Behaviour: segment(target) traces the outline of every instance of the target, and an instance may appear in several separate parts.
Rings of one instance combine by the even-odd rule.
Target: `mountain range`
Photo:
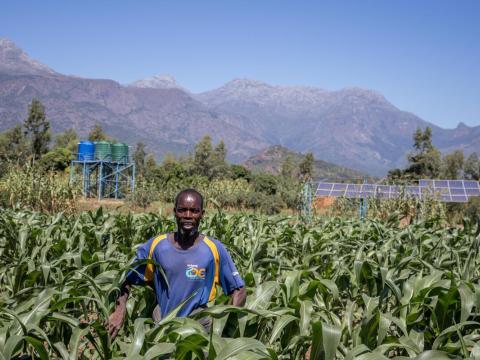
[[[461,148],[466,154],[473,152],[480,153],[480,126],[470,127],[461,123],[454,129],[443,129],[410,113],[400,110],[375,91],[352,87],[334,91],[305,86],[276,86],[255,80],[235,79],[216,89],[195,95],[177,83],[173,77],[162,75],[125,84],[106,79],[91,79],[61,74],[33,59],[7,39],[0,39],[0,131],[21,123],[26,116],[28,105],[35,96],[44,104],[54,133],[73,127],[84,138],[97,122],[111,135],[132,145],[141,140],[160,158],[167,152],[184,153],[192,150],[195,143],[207,133],[215,141],[225,140],[231,162],[241,162],[272,145],[281,145],[298,152],[312,151],[316,158],[375,175],[383,175],[391,168],[404,166],[407,152],[412,148],[412,135],[416,128],[431,126],[434,143],[443,153]]]

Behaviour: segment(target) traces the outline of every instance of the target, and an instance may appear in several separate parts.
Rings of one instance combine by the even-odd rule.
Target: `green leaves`
[[[339,327],[319,322],[312,324],[312,346],[311,355],[310,359],[319,360],[331,360],[335,359],[338,345],[339,345],[342,333]]]
[[[166,315],[159,324],[154,324],[150,317],[156,301],[150,288],[134,287],[128,303],[124,328],[111,344],[105,326],[120,284],[134,256],[136,245],[160,232],[172,229],[172,220],[153,214],[115,214],[102,211],[81,213],[74,217],[59,214],[51,216],[25,211],[0,210],[0,360],[22,355],[32,355],[37,358],[88,359],[145,359],[166,358],[195,359],[303,359],[310,347],[310,359],[416,359],[479,358],[480,260],[476,226],[449,229],[433,222],[412,224],[401,230],[396,222],[325,219],[309,227],[292,218],[215,214],[205,219],[204,232],[222,239],[247,283],[247,304],[245,308],[229,307],[227,296],[219,296],[209,307],[191,318],[176,318],[176,312]],[[197,320],[206,316],[213,318],[213,328],[209,334]]]

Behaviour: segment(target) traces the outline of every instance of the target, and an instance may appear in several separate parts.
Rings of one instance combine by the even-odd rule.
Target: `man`
[[[109,318],[108,330],[111,336],[115,338],[122,326],[126,312],[126,305],[131,285],[151,285],[155,291],[158,306],[154,312],[154,320],[158,321],[183,302],[188,299],[176,316],[184,317],[205,307],[208,302],[215,299],[216,291],[216,284],[221,285],[224,293],[231,296],[231,303],[235,306],[244,306],[246,299],[245,285],[225,247],[219,241],[199,233],[198,229],[204,213],[202,195],[194,189],[187,189],[182,191],[176,196],[174,210],[177,225],[177,229],[174,233],[162,234],[149,240],[137,249],[137,261],[146,259],[150,259],[161,266],[166,276],[168,285],[160,272],[153,264],[140,265],[135,270],[128,273],[125,283],[121,286],[121,293],[117,300],[115,309]]]

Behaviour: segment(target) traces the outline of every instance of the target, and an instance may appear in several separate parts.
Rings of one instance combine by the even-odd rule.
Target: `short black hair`
[[[179,198],[183,195],[188,194],[192,194],[197,196],[200,200],[200,207],[202,211],[203,209],[204,200],[202,194],[196,190],[192,188],[188,188],[181,191],[176,195],[174,203],[174,207],[177,208]]]

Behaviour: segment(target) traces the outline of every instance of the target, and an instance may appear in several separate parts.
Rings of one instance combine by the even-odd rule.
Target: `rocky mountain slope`
[[[206,134],[210,134],[214,142],[225,140],[231,161],[240,161],[269,145],[266,141],[247,132],[236,126],[232,115],[226,115],[212,110],[192,97],[188,93],[177,88],[156,88],[129,86],[123,86],[113,80],[91,79],[61,75],[32,60],[12,43],[2,39],[0,52],[0,131],[22,122],[26,116],[28,105],[35,96],[44,104],[54,132],[58,132],[73,127],[84,137],[95,123],[100,123],[109,134],[132,145],[139,141],[145,142],[149,150],[160,157],[167,152],[182,153],[192,150],[194,144]]]
[[[214,110],[243,118],[240,125],[247,131],[263,137],[273,144],[279,144],[301,152],[312,151],[317,158],[376,174],[383,174],[390,168],[401,166],[405,163],[406,154],[412,148],[412,135],[416,128],[430,126],[433,131],[434,144],[444,151],[450,151],[455,148],[463,148],[467,153],[480,150],[480,126],[470,127],[462,124],[454,130],[443,129],[421,119],[413,114],[399,110],[385,99],[382,95],[373,91],[357,88],[347,88],[337,91],[328,91],[311,87],[293,86],[274,86],[257,81],[238,79],[230,82],[218,89],[200,94],[195,97]]]
[[[194,95],[185,90],[170,76],[156,76],[124,86],[112,80],[90,79],[63,75],[32,59],[10,41],[0,38],[0,131],[22,122],[26,116],[28,105],[34,96],[45,104],[54,133],[73,127],[84,137],[95,123],[100,123],[109,134],[132,145],[139,141],[146,142],[148,150],[160,157],[167,152],[184,153],[192,150],[194,144],[205,134],[210,134],[215,142],[224,139],[231,160],[241,162],[269,146],[278,144],[300,152],[312,151],[316,158],[376,175],[385,174],[389,169],[404,165],[406,153],[412,148],[412,135],[417,127],[432,126],[434,144],[444,152],[459,148],[468,153],[475,151],[480,154],[480,126],[471,127],[461,124],[455,129],[443,129],[419,118],[413,114],[399,110],[378,93],[360,88],[349,88],[333,91],[303,86],[274,86],[259,81],[240,79],[234,80],[217,89]]]

